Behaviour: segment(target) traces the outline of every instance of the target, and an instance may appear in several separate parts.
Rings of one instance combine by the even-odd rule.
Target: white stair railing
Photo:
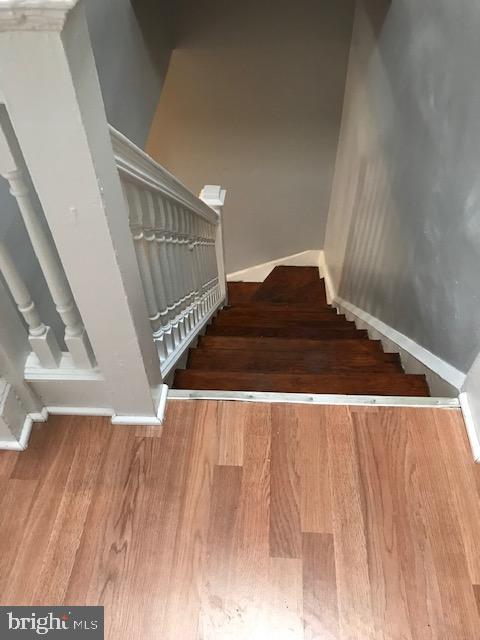
[[[225,298],[221,212],[226,191],[214,186],[204,188],[205,199],[197,197],[172,175],[119,132],[110,126],[111,140],[128,210],[129,222],[153,334],[158,348],[163,376],[169,372],[193,338],[213,314]],[[222,193],[222,201],[215,200],[216,210],[209,205],[209,195]]]
[[[27,332],[8,296],[2,298],[15,318],[8,333],[19,345],[8,353],[16,378],[20,373],[48,409],[111,414],[115,422],[126,424],[160,424],[165,407],[167,377],[188,347],[226,298],[221,216],[225,190],[207,185],[199,198],[128,139],[108,126],[86,22],[83,0],[0,0],[0,123],[5,115],[7,136],[0,133],[0,173],[9,183],[57,311],[64,325],[64,336],[57,335],[58,343],[70,352],[61,353],[52,331],[37,312],[33,298],[15,262],[16,256],[0,244],[0,269],[27,327]],[[0,323],[0,347],[15,341],[7,339]]]
[[[76,306],[66,277],[52,242],[43,225],[34,206],[28,183],[22,170],[19,153],[15,148],[15,140],[10,140],[11,134],[0,121],[0,175],[8,181],[11,195],[15,198],[32,246],[41,268],[57,311],[65,327],[64,340],[76,368],[83,369],[95,367],[95,360],[79,313]],[[6,246],[3,242],[0,246],[0,269],[21,312],[29,328],[29,339],[41,365],[47,368],[54,368],[60,364],[61,353],[57,341],[50,328],[41,322],[34,303],[17,269]]]
[[[54,334],[50,328],[42,322],[34,301],[13,260],[4,242],[0,241],[0,272],[3,276],[15,302],[28,327],[29,339],[30,344],[42,367],[49,369],[58,367],[61,359],[61,350]]]

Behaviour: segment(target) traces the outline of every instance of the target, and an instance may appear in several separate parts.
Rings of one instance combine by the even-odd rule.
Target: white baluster
[[[10,192],[16,199],[26,228],[57,310],[65,326],[65,342],[75,365],[80,369],[95,367],[95,360],[81,319],[70,291],[70,288],[50,239],[46,233],[34,209],[27,184],[20,170],[16,170],[3,174],[10,185]]]
[[[148,254],[150,262],[150,269],[156,297],[157,305],[160,315],[161,328],[155,336],[161,361],[165,360],[169,354],[173,349],[173,343],[170,329],[169,312],[166,290],[160,257],[160,246],[157,242],[156,217],[156,212],[154,199],[152,193],[147,190],[143,194],[145,199],[144,236],[148,244]]]
[[[182,338],[185,338],[188,332],[188,325],[186,319],[186,310],[188,306],[188,283],[187,266],[185,257],[186,241],[184,234],[183,215],[183,210],[177,203],[173,202],[171,204],[173,214],[172,218],[177,240],[176,247],[176,262],[181,284],[181,293],[180,310],[179,325]]]
[[[192,211],[187,211],[187,218],[188,238],[189,242],[188,246],[189,250],[189,267],[191,275],[192,295],[192,312],[191,312],[193,327],[199,322],[198,308],[199,280],[199,275],[197,265],[195,223],[195,215]]]
[[[189,226],[190,242],[189,246],[191,259],[191,267],[193,278],[192,277],[193,285],[193,307],[195,324],[199,322],[201,316],[199,303],[201,284],[198,250],[197,216],[194,213],[190,212],[189,221]]]
[[[24,318],[29,330],[29,341],[32,348],[36,354],[41,365],[46,368],[56,368],[60,362],[61,356],[61,351],[54,334],[50,327],[46,326],[41,320],[34,302],[26,286],[15,265],[7,248],[3,242],[0,242],[0,269],[20,312]]]
[[[200,222],[200,258],[201,280],[202,285],[201,290],[201,301],[202,315],[205,315],[207,309],[206,300],[206,284],[208,276],[207,273],[206,250],[206,223],[203,219]]]
[[[172,230],[172,215],[168,199],[161,196],[159,200],[162,225],[165,231],[164,236],[164,252],[160,255],[165,258],[165,270],[168,275],[167,279],[170,287],[170,306],[172,317],[171,316],[172,335],[174,347],[178,346],[181,342],[180,328],[178,322],[180,302],[180,284],[177,270],[176,269],[176,248],[175,235]]]
[[[191,239],[189,213],[188,209],[181,207],[181,218],[183,242],[183,259],[185,267],[187,299],[186,302],[187,307],[185,312],[186,324],[189,331],[192,330],[195,324],[193,314],[193,309],[195,297],[195,288],[191,250]]]
[[[144,232],[145,240],[149,243],[149,248],[148,252],[150,260],[150,268],[156,296],[158,309],[159,309],[162,325],[168,325],[168,305],[161,265],[159,253],[159,248],[156,242],[156,215],[155,206],[152,193],[147,190],[143,193],[145,200]]]
[[[164,286],[169,320],[171,321],[175,315],[175,299],[173,277],[168,257],[167,242],[167,234],[166,230],[167,222],[164,204],[161,196],[154,197],[155,213],[155,217],[156,241],[158,249],[157,253],[159,257],[162,278]]]
[[[133,183],[125,182],[123,186],[128,206],[130,221],[130,225],[141,279],[147,305],[150,322],[154,333],[160,328],[160,313],[157,304],[155,289],[150,268],[150,261],[148,253],[147,243],[144,236],[142,201],[141,200],[139,191]]]

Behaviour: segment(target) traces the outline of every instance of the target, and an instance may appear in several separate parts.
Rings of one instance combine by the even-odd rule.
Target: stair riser
[[[209,372],[189,370],[176,372],[175,388],[190,389],[224,390],[309,393],[363,395],[428,396],[428,389],[423,376],[419,376],[400,374],[377,374],[371,373],[367,375],[308,375],[268,374],[216,372]]]
[[[225,318],[252,321],[259,319],[263,321],[274,321],[280,319],[286,319],[297,322],[328,321],[338,321],[347,322],[345,315],[339,315],[331,311],[318,310],[320,311],[297,311],[296,309],[284,310],[271,309],[267,310],[240,310],[236,308],[222,310],[220,317]]]
[[[295,315],[296,317],[309,319],[311,318],[324,317],[329,318],[346,317],[342,314],[338,314],[336,309],[327,306],[297,305],[287,305],[279,304],[277,305],[247,305],[236,305],[225,307],[221,312],[226,315],[244,315],[249,316],[253,314],[259,317],[264,317],[271,318],[277,315],[281,316],[286,315],[290,316]]]
[[[224,336],[206,335],[199,338],[198,347],[213,350],[222,349],[252,351],[264,351],[277,353],[283,351],[295,354],[303,352],[326,351],[333,353],[340,352],[373,353],[383,353],[381,342],[361,339],[330,340],[316,340],[289,338],[267,338],[251,336],[240,337],[236,336]]]
[[[238,326],[228,326],[210,325],[207,330],[207,335],[240,336],[288,337],[325,340],[326,339],[368,339],[368,332],[346,328],[324,328],[292,327],[272,327]]]
[[[213,326],[247,326],[251,325],[259,327],[291,327],[314,328],[355,329],[355,323],[340,319],[333,318],[331,319],[320,318],[305,320],[299,320],[294,317],[280,317],[270,318],[254,317],[250,318],[246,317],[233,317],[225,315],[221,315],[212,322]]]
[[[287,372],[291,374],[308,374],[339,373],[359,372],[372,373],[402,373],[402,369],[400,365],[393,363],[384,362],[364,363],[354,362],[341,364],[329,362],[310,364],[312,363],[272,362],[263,362],[259,363],[251,362],[226,362],[215,359],[211,360],[200,358],[198,359],[191,359],[188,363],[188,369],[193,370],[202,370],[206,371],[213,370],[223,370],[231,372],[236,371],[242,372],[253,371],[259,373],[278,373]]]

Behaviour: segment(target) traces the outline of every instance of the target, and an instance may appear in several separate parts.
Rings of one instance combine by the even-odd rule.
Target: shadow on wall
[[[375,36],[378,36],[382,28],[392,4],[392,0],[365,0],[364,5],[366,14],[367,14],[372,31]]]
[[[176,44],[176,36],[175,29],[178,13],[178,8],[177,3],[170,0],[131,0],[131,4],[151,60],[158,76],[162,83],[166,74],[170,57],[171,50],[175,48]]]
[[[467,371],[480,347],[478,268],[480,257],[480,182],[478,175],[480,132],[478,113],[480,102],[480,44],[477,26],[480,20],[480,8],[472,2],[460,12],[448,3],[441,3],[432,11],[412,0],[383,6],[379,15],[372,19],[372,2],[359,3],[354,33],[339,155],[327,235],[326,251],[327,261],[333,264],[334,280],[340,295],[399,331],[461,371]]]

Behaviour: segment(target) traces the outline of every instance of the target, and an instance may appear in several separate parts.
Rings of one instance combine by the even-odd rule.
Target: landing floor
[[[35,427],[29,449],[21,454],[0,451],[0,604],[104,604],[108,639],[210,640],[417,639],[469,640],[480,637],[480,621],[475,598],[480,591],[480,468],[473,465],[459,411],[442,409],[358,408],[192,401],[171,401],[164,430],[110,426],[108,419],[61,417]]]

